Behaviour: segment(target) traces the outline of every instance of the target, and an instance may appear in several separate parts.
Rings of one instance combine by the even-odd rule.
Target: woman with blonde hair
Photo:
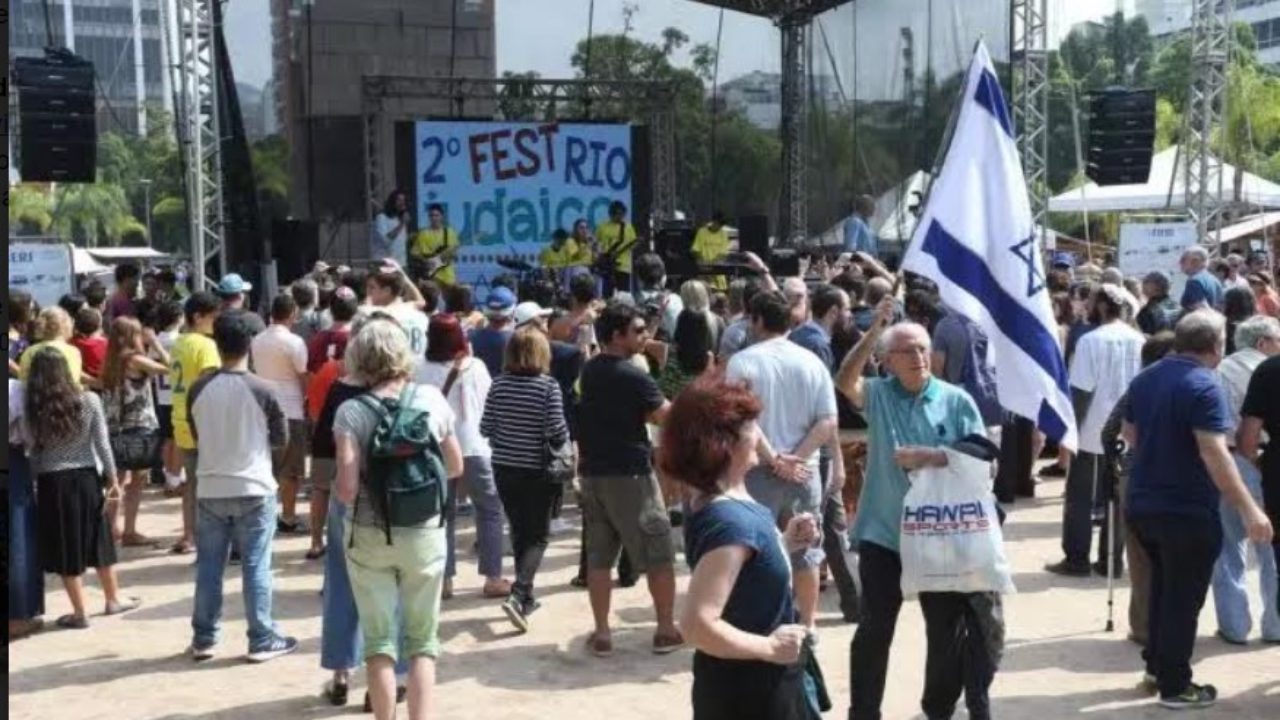
[[[33,323],[32,334],[35,343],[24,352],[20,359],[20,379],[26,380],[30,371],[32,359],[42,349],[48,347],[56,349],[66,360],[73,383],[79,388],[83,372],[81,354],[69,341],[74,334],[74,326],[70,315],[61,307],[53,306],[41,310]]]
[[[549,463],[548,448],[561,448],[569,439],[560,386],[550,374],[551,348],[545,333],[537,327],[524,327],[514,333],[505,350],[503,374],[493,380],[479,426],[480,433],[489,440],[498,492],[509,521],[516,569],[516,580],[502,608],[515,627],[523,632],[528,631],[528,616],[538,608],[533,592],[534,579],[547,546],[550,524],[558,491],[548,475]]]
[[[152,330],[143,328],[139,321],[131,317],[118,317],[111,324],[106,357],[100,379],[102,399],[123,490],[123,531],[119,526],[118,507],[112,506],[109,510],[109,517],[114,536],[126,547],[147,546],[152,541],[137,531],[137,517],[146,480],[160,453],[159,425],[154,396],[154,378],[167,376],[169,369],[169,357]]]
[[[439,514],[411,527],[390,524],[384,502],[375,502],[370,484],[368,447],[383,417],[390,411],[399,419],[415,412],[425,413],[426,429],[437,445],[447,480],[463,474],[463,454],[453,430],[454,413],[437,388],[412,382],[417,360],[407,333],[393,321],[370,320],[349,342],[344,357],[344,369],[369,392],[343,403],[336,412],[333,427],[337,461],[336,498],[352,509],[346,533],[346,564],[362,631],[372,709],[377,720],[389,720],[395,716],[396,693],[395,662],[400,655],[409,658],[408,710],[411,720],[428,718],[435,677],[435,660],[439,654],[438,623],[446,556],[445,526]],[[394,459],[378,458],[381,467],[390,462],[421,462],[419,454]]]

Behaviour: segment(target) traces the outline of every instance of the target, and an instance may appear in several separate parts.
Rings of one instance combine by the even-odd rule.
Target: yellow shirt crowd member
[[[691,247],[692,252],[699,264],[707,264],[722,261],[730,250],[730,241],[727,229],[724,225],[720,223],[718,230],[712,230],[712,224],[705,224],[698,229]],[[708,284],[712,288],[718,290],[726,290],[728,286],[726,277],[722,275],[711,277]]]
[[[578,266],[586,267],[590,265],[593,259],[590,246],[580,246],[574,238],[567,238],[558,251],[551,244],[541,252],[539,258],[540,264],[542,268],[563,269]]]
[[[221,362],[216,344],[213,339],[198,332],[186,332],[176,340],[171,351],[171,369],[169,375],[169,382],[172,389],[172,421],[176,446],[184,450],[196,450],[196,444],[188,419],[188,393],[193,384],[205,373],[220,367]]]
[[[437,255],[447,249],[459,247],[459,242],[456,232],[448,226],[437,229],[427,228],[420,231],[415,235],[410,253],[424,258]],[[443,262],[450,263],[442,268],[435,274],[433,279],[439,283],[450,285],[456,284],[456,272],[452,258],[439,258]]]
[[[44,348],[52,348],[58,350],[66,359],[72,379],[77,388],[81,386],[82,371],[82,359],[80,351],[75,347],[61,340],[54,340],[50,341],[43,341],[32,345],[24,351],[19,361],[19,379],[26,381],[34,356]]]
[[[616,258],[616,271],[621,273],[630,274],[632,270],[632,261],[631,256],[635,246],[637,236],[635,228],[629,223],[619,223],[615,221],[606,221],[596,228],[595,237],[602,253],[622,251]]]

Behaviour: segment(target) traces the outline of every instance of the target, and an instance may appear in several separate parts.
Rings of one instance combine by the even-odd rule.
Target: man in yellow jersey
[[[712,214],[711,221],[698,229],[692,244],[691,250],[697,262],[701,265],[722,262],[730,250],[730,242],[727,230],[725,226],[723,212],[716,211]],[[723,291],[727,290],[728,285],[726,277],[722,275],[716,275],[709,279],[709,286],[714,289]]]
[[[456,272],[453,265],[459,246],[459,241],[456,231],[446,225],[443,205],[433,202],[428,208],[428,226],[415,235],[410,253],[413,264],[421,267],[427,276],[443,285],[456,285]]]
[[[539,254],[540,267],[557,271],[557,283],[563,285],[565,271],[574,268],[581,268],[585,270],[590,266],[592,255],[590,247],[582,246],[563,229],[558,229],[553,232],[551,243]],[[581,271],[575,270],[573,274]]]
[[[595,233],[600,255],[597,259],[597,271],[601,274],[605,284],[604,297],[609,297],[618,291],[631,292],[632,253],[637,243],[637,236],[634,226],[626,221],[627,206],[620,201],[615,200],[609,204],[609,219],[598,226]]]
[[[188,405],[188,394],[193,384],[202,376],[219,368],[222,363],[215,342],[211,337],[214,323],[223,307],[218,297],[202,290],[190,296],[185,303],[186,331],[176,340],[170,353],[172,363],[168,381],[172,389],[172,420],[175,444],[181,452],[186,479],[183,491],[183,534],[181,540],[171,548],[175,554],[185,554],[194,550],[195,528],[197,445],[191,427]]]

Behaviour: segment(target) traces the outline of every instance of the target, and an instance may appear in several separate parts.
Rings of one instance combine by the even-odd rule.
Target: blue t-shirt
[[[932,377],[920,393],[910,394],[896,378],[870,378],[864,381],[864,412],[868,425],[866,474],[851,535],[854,540],[870,542],[895,552],[899,550],[900,523],[909,482],[905,472],[894,460],[895,449],[906,446],[929,447],[949,446],[971,434],[985,435],[985,426],[975,403],[963,389]]]
[[[823,327],[811,320],[793,330],[787,337],[790,341],[808,350],[817,356],[830,371],[834,369],[834,361],[831,338]]]
[[[860,251],[868,253],[874,257],[878,255],[878,240],[866,220],[856,214],[849,217],[846,221],[844,229],[844,239],[843,250],[850,253]]]
[[[686,560],[693,569],[704,555],[721,547],[737,545],[748,548],[752,553],[742,567],[722,613],[722,618],[738,630],[766,636],[782,624],[794,622],[796,616],[792,601],[790,562],[771,512],[757,502],[732,498],[721,498],[711,502],[684,520]]]
[[[1223,306],[1224,296],[1224,289],[1220,280],[1207,270],[1202,270],[1188,277],[1181,299],[1181,305],[1184,310],[1192,310],[1202,302],[1212,308],[1220,310]]]
[[[491,377],[496,378],[503,373],[503,360],[506,345],[514,332],[510,329],[497,330],[485,327],[472,330],[469,335],[473,355],[481,359],[489,371]]]
[[[1127,513],[1132,516],[1160,514],[1187,515],[1217,518],[1220,494],[1200,457],[1194,431],[1226,433],[1231,429],[1231,414],[1226,395],[1216,373],[1187,356],[1174,355],[1165,358],[1137,375],[1130,385],[1125,420],[1135,426],[1137,436],[1126,500]]]

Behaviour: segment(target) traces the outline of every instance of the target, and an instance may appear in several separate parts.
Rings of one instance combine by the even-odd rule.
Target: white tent
[[[908,243],[916,226],[916,216],[912,212],[912,208],[920,204],[930,179],[929,173],[917,170],[897,186],[883,193],[876,201],[876,211],[871,223],[877,237],[881,242]]]
[[[1081,187],[1070,190],[1050,199],[1048,208],[1053,212],[1105,212],[1180,209],[1185,205],[1185,153],[1180,154],[1176,145],[1154,155],[1148,182],[1140,184],[1101,187],[1091,182]],[[1248,205],[1266,208],[1280,208],[1280,186],[1250,173],[1244,173],[1241,200]],[[1235,167],[1225,163],[1222,167],[1222,194],[1225,199],[1232,200]]]

